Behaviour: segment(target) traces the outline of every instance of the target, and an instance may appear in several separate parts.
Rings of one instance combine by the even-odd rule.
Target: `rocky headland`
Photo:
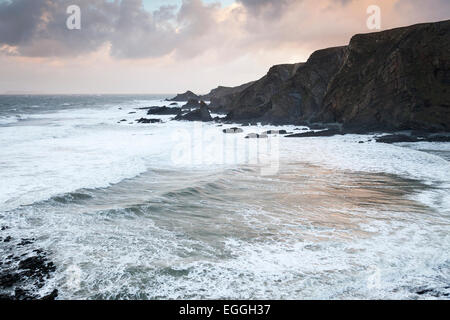
[[[440,141],[449,140],[445,134],[439,138],[430,134],[441,132],[446,133],[450,132],[450,20],[421,24],[378,32],[354,35],[347,46],[324,49],[314,52],[305,63],[289,64],[273,66],[265,76],[258,80],[234,88],[220,87],[203,96],[197,96],[189,91],[172,99],[176,101],[182,97],[186,101],[193,99],[212,101],[208,108],[215,112],[223,112],[227,114],[225,121],[237,123],[259,122],[276,125],[291,124],[331,130],[316,134],[320,136],[336,134],[353,133],[399,132],[409,130],[407,134],[409,140],[435,139]],[[293,137],[311,136],[315,133],[291,135]],[[413,133],[419,131],[424,138],[418,136]]]

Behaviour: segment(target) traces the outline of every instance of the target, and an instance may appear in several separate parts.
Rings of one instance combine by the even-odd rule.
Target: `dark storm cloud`
[[[0,44],[6,44],[12,46],[17,46],[19,55],[30,56],[73,56],[94,51],[109,39],[114,30],[115,18],[120,13],[120,8],[116,3],[100,0],[16,0],[0,4]],[[74,4],[82,6],[82,30],[67,30],[66,23],[67,16],[66,11],[68,6]]]
[[[107,42],[111,44],[111,55],[120,58],[138,58],[163,56],[179,49],[178,55],[192,56],[202,51],[205,45],[198,44],[204,35],[214,29],[215,23],[213,16],[213,11],[220,8],[219,4],[206,5],[200,0],[183,0],[181,7],[173,6],[162,6],[157,10],[150,12],[144,9],[142,0],[124,0],[120,1],[96,0],[15,0],[0,3],[0,46],[4,44],[17,47],[18,55],[34,57],[69,56],[75,56],[95,51]],[[69,5],[78,5],[81,9],[82,18],[81,30],[67,30],[66,21],[68,17],[66,10]]]
[[[359,7],[360,1],[350,0],[235,0],[240,5],[229,11],[221,10],[220,4],[206,4],[201,0],[183,0],[181,6],[163,6],[152,12],[145,10],[142,0],[0,0],[0,53],[34,57],[71,57],[94,52],[106,44],[110,44],[110,53],[113,57],[130,59],[165,56],[171,54],[178,58],[192,58],[214,48],[219,55],[227,56],[227,52],[251,49],[258,50],[290,43],[302,43],[319,39],[336,38],[337,34],[350,34],[354,32],[347,20],[338,20],[333,15],[336,9],[336,14],[347,12],[354,17],[358,13],[361,21],[365,21],[365,8]],[[405,23],[421,21],[425,18],[431,20],[444,19],[448,18],[450,9],[450,0],[430,0],[426,2],[418,0],[385,1],[396,5],[395,18],[405,18]],[[81,7],[82,19],[81,30],[68,30],[66,26],[67,15],[66,10],[69,5],[77,5]]]
[[[8,1],[0,2],[0,43],[6,43],[11,45],[15,45],[29,41],[32,37],[33,33],[41,18],[42,10],[45,5],[45,0],[37,0],[33,1],[25,0],[17,0],[12,3]]]
[[[170,52],[175,47],[175,28],[170,24],[170,20],[175,18],[175,7],[165,6],[152,13],[144,10],[141,0],[108,1],[104,0],[16,0],[0,3],[0,44],[16,46],[20,55],[29,56],[74,56],[94,51],[104,44],[110,42],[112,46],[112,54],[119,57],[125,57],[158,56]],[[68,5],[80,5],[82,17],[81,30],[68,30],[66,26],[67,14],[66,12]]]

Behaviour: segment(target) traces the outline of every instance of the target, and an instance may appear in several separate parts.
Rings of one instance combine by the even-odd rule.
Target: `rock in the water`
[[[163,122],[159,119],[150,119],[142,118],[137,120],[135,120],[139,123],[144,124],[149,124],[159,123]]]
[[[189,99],[189,100],[186,104],[182,106],[182,110],[188,110],[197,109],[201,107],[201,102],[204,102],[197,99]]]
[[[58,290],[56,289],[54,289],[50,294],[41,298],[40,300],[47,301],[51,301],[56,299],[58,295]]]
[[[214,121],[210,114],[208,107],[202,100],[200,103],[200,108],[196,110],[187,113],[183,115],[184,114],[179,114],[174,120],[198,121],[207,122]]]
[[[383,143],[390,143],[409,142],[415,142],[419,141],[417,137],[399,134],[397,135],[389,135],[377,138],[376,137],[376,142]]]
[[[11,287],[21,279],[20,275],[17,273],[14,272],[10,273],[6,272],[0,274],[0,286],[4,288],[9,288]]]
[[[34,239],[21,239],[20,244],[13,240],[10,245],[9,251],[13,253],[9,255],[2,254],[2,258],[0,276],[0,300],[38,300],[43,298],[50,299],[55,299],[59,291],[55,290],[48,295],[43,297],[36,294],[37,290],[43,288],[46,283],[53,275],[56,270],[56,266],[49,260],[43,250],[34,248]]]
[[[231,134],[238,133],[242,133],[244,132],[243,129],[235,127],[233,128],[225,129],[224,128],[223,133],[228,133],[226,134],[233,133]]]
[[[412,143],[417,142],[450,142],[450,135],[423,135],[419,136],[413,135],[398,134],[394,134],[392,135],[388,135],[376,138],[376,142],[383,143],[395,143],[408,142]]]
[[[328,137],[336,135],[342,135],[342,132],[338,130],[332,129],[328,129],[330,130],[326,130],[317,132],[312,132],[300,133],[296,134],[288,135],[285,137],[294,138],[313,137]]]
[[[181,108],[162,106],[164,107],[153,107],[148,110],[147,115],[177,115],[180,113],[181,109]]]
[[[275,134],[287,134],[287,131],[285,130],[270,130],[268,131],[267,131],[264,133],[270,135]]]
[[[247,139],[259,139],[268,138],[268,135],[264,133],[262,134],[251,133],[249,134],[244,138]]]
[[[450,136],[446,135],[445,136],[439,135],[435,136],[430,136],[426,138],[426,141],[429,142],[450,142]]]

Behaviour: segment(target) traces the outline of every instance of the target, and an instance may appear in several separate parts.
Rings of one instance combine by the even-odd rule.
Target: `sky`
[[[102,93],[132,94],[184,92],[189,89],[199,93],[205,93],[219,85],[233,86],[261,78],[273,64],[305,62],[313,51],[327,47],[346,45],[354,34],[379,31],[367,28],[367,7],[377,4],[381,10],[381,30],[419,23],[450,19],[450,0],[206,0],[0,0],[0,92],[97,94]],[[69,30],[65,24],[70,15],[66,12],[69,5],[78,5],[81,11],[81,30]]]

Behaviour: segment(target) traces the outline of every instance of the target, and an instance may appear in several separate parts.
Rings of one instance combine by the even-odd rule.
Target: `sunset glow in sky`
[[[450,0],[225,0],[221,1],[203,0],[0,0],[0,93],[15,91],[43,93],[174,93],[191,89],[202,94],[219,85],[237,85],[262,77],[273,64],[305,61],[313,51],[330,46],[346,45],[353,34],[372,32],[366,25],[368,5],[377,5],[381,7],[382,30],[419,23],[450,19]],[[82,8],[81,30],[68,30],[66,26],[67,7],[74,4]]]

